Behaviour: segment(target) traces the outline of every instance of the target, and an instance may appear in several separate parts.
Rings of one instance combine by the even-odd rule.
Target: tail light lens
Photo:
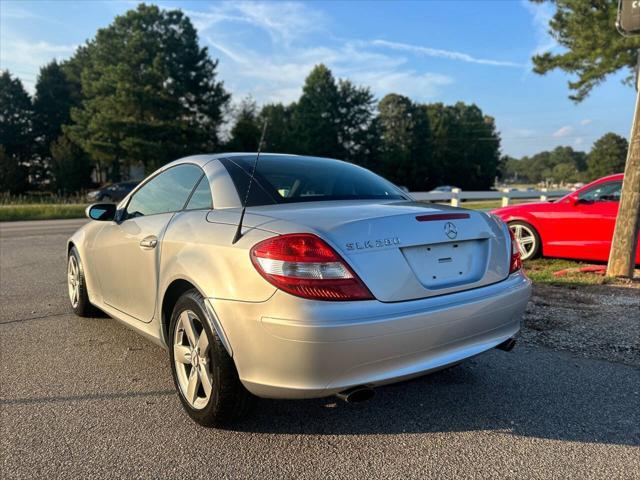
[[[510,267],[509,274],[514,273],[522,268],[522,262],[521,255],[518,242],[510,228],[509,230],[511,241],[511,250]]]
[[[323,240],[312,234],[287,234],[265,240],[255,245],[250,252],[252,262],[256,269],[269,283],[290,294],[309,299],[338,301],[359,300],[368,300],[374,298],[365,285],[337,253]]]

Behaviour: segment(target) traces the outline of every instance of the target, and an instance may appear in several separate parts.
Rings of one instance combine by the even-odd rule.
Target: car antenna
[[[233,239],[231,244],[235,244],[242,236],[241,230],[249,197],[252,184],[255,176],[256,170],[265,136],[268,123],[268,119],[266,117],[265,119],[262,130],[260,141],[258,147],[257,154],[253,166],[246,192],[238,225]]]

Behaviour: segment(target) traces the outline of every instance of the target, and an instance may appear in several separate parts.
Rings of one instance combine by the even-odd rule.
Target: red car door
[[[569,223],[563,226],[564,237],[557,247],[562,251],[556,252],[563,257],[599,261],[604,261],[608,260],[618,207],[622,181],[610,181],[598,184],[577,193],[565,208],[565,221]]]

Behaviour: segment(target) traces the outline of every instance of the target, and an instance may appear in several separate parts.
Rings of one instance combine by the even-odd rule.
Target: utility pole
[[[619,205],[606,275],[611,276],[633,277],[640,224],[640,75],[636,73],[636,99],[634,115],[630,136],[629,146],[624,173],[624,177]],[[622,35],[640,35],[640,0],[619,0],[619,11],[616,26]],[[638,53],[640,61],[640,50]]]
[[[636,101],[634,117],[632,126],[619,207],[606,274],[612,276],[633,277],[640,224],[640,88],[636,95]]]

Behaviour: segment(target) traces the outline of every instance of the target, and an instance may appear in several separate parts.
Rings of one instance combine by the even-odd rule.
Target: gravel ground
[[[571,353],[584,357],[612,361],[640,367],[640,286],[636,283],[627,285],[610,285],[554,286],[543,284],[534,284],[533,297],[527,308],[521,333],[521,340],[528,345],[541,346]]]

